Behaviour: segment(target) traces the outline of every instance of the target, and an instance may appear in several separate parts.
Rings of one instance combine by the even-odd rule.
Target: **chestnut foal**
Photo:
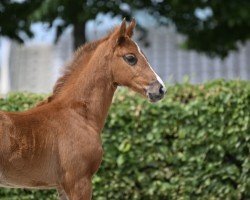
[[[131,39],[135,25],[134,19],[127,28],[124,20],[121,25],[105,38],[81,47],[76,53],[73,61],[69,66],[61,78],[57,82],[52,95],[45,101],[36,107],[28,111],[18,113],[8,112],[0,112],[0,187],[49,189],[57,188],[60,200],[90,200],[92,195],[91,186],[91,180],[93,175],[98,169],[101,162],[103,153],[100,133],[101,133],[115,91],[118,85],[126,86],[148,98],[151,102],[155,102],[163,98],[165,92],[165,88],[163,83],[159,77],[150,66],[145,56],[141,51],[137,44]]]

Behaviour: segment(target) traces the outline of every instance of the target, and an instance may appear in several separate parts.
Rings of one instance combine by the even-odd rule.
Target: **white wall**
[[[151,64],[165,81],[170,82],[182,82],[184,76],[189,76],[192,83],[200,83],[209,80],[218,78],[250,80],[250,42],[240,48],[238,53],[232,52],[224,61],[217,58],[213,59],[193,51],[187,51],[179,49],[179,44],[183,41],[183,37],[179,35],[171,28],[158,27],[158,28],[150,27],[148,35],[148,39],[150,43],[150,47],[144,47],[141,41],[137,41],[147,56]],[[11,42],[9,60],[5,58],[1,63],[2,71],[1,89],[0,93],[6,93],[9,86],[11,91],[26,91],[42,93],[46,93],[51,92],[54,84],[59,75],[62,67],[71,59],[73,51],[73,47],[72,28],[66,31],[61,38],[57,46],[51,42],[47,42],[43,43],[38,41],[30,43],[24,46]],[[101,28],[97,25],[92,30],[88,30],[88,38],[94,39],[108,32],[107,28]],[[10,78],[9,85],[7,75],[9,70]],[[135,39],[138,38],[138,31],[135,35]],[[8,52],[8,48],[5,47],[5,52]],[[9,64],[9,68],[5,67]],[[103,33],[98,35],[98,32]]]
[[[60,75],[61,68],[64,66],[65,62],[69,61],[72,56],[73,52],[73,42],[71,30],[67,30],[62,36],[57,44],[55,44],[52,42],[43,42],[39,41],[28,43],[24,45],[17,44],[16,42],[12,41],[9,44],[9,55],[1,53],[1,56],[5,62],[4,69],[2,66],[2,77],[1,84],[0,93],[4,94],[10,91],[26,91],[40,93],[46,93],[51,92],[54,84],[57,79]],[[7,72],[4,71],[9,70],[9,76]],[[8,77],[9,77],[9,82],[7,83]],[[5,87],[7,85],[10,87]]]
[[[167,29],[162,27],[156,29],[152,27],[149,31],[148,36],[151,46],[147,48],[141,45],[141,47],[147,56],[152,65],[156,70],[160,74],[164,80],[172,82],[182,82],[184,76],[189,76],[191,83],[200,83],[208,80],[220,78],[231,79],[239,79],[250,80],[250,41],[245,46],[241,46],[239,52],[231,52],[227,58],[223,60],[216,58],[211,58],[199,53],[193,51],[189,51],[183,50],[179,47],[184,38],[178,34],[171,28]]]
[[[10,90],[10,81],[9,68],[9,64],[10,50],[11,42],[9,39],[2,37],[1,39],[0,37],[1,42],[0,49],[0,85],[0,93],[5,94]]]

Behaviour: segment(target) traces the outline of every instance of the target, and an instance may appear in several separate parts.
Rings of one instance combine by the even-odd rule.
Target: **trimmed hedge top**
[[[181,84],[169,87],[167,97],[161,103],[151,104],[134,93],[124,90],[117,92],[102,135],[105,153],[101,167],[93,180],[94,186],[93,199],[100,200],[112,199],[123,200],[139,199],[143,200],[192,199],[231,199],[250,199],[250,82],[242,81],[228,81],[218,80],[201,85]],[[0,109],[16,111],[27,109],[44,97],[26,94],[11,94],[8,98],[0,100]],[[52,191],[40,192],[32,192],[25,190],[12,190],[0,189],[0,199],[56,199]]]

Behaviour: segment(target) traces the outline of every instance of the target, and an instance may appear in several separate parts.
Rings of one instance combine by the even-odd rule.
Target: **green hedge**
[[[166,200],[170,199],[185,200],[201,199],[242,200],[250,199],[250,82],[240,81],[227,81],[219,80],[200,85],[192,85],[187,83],[169,87],[167,98],[157,104],[152,104],[132,93],[119,91],[111,108],[109,116],[102,136],[105,150],[104,158],[101,167],[93,181],[94,185],[93,200]],[[31,107],[43,97],[26,94],[12,94],[6,99],[0,99],[0,108],[6,110],[22,110]],[[0,189],[0,199],[55,199],[55,191],[37,191]]]

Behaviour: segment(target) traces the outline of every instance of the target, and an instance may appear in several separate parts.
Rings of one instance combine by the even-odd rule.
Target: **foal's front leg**
[[[64,190],[67,195],[69,200],[91,200],[92,194],[92,187],[91,178],[85,177],[84,177],[75,182],[74,184],[70,184],[70,183],[66,181],[63,185]]]

